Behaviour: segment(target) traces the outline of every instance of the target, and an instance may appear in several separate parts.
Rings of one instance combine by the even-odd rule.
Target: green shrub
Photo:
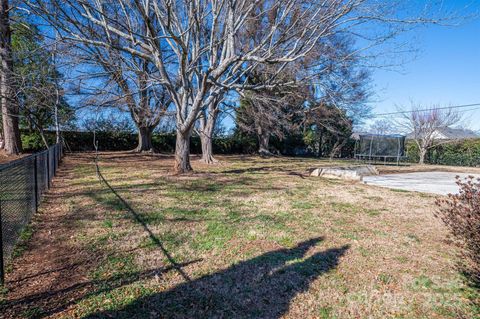
[[[28,152],[33,152],[45,149],[45,144],[42,139],[40,134],[36,132],[22,132],[21,137],[23,149]],[[50,144],[54,143],[55,139],[55,137],[50,134],[47,134],[46,137],[48,143]]]
[[[480,139],[467,139],[469,140],[455,141],[438,145],[428,151],[426,159],[426,163],[440,165],[465,166],[472,166],[470,167],[480,166]],[[407,154],[409,162],[418,162],[419,156],[418,157],[419,151],[417,145],[412,141],[407,142]]]
[[[257,152],[258,148],[258,142],[255,136],[239,134],[235,134],[231,136],[219,137],[213,138],[213,150],[214,154],[253,154]],[[95,134],[98,141],[98,149],[101,151],[125,151],[134,149],[137,145],[138,139],[135,133],[120,131],[106,132],[100,131]],[[299,155],[311,155],[305,142],[302,135],[292,135],[281,140],[277,138],[271,138],[270,145],[272,149],[281,154],[290,156]],[[94,133],[91,131],[65,131],[61,133],[70,151],[94,151]],[[154,133],[152,137],[152,144],[157,151],[167,153],[173,153],[175,149],[176,136],[175,133]],[[22,131],[22,141],[25,150],[29,152],[37,151],[46,148],[38,132]],[[339,155],[346,158],[353,157],[353,152],[355,143],[354,140],[349,140],[345,145]],[[192,154],[201,154],[201,142],[199,136],[192,136],[191,140],[190,149]],[[55,144],[55,132],[49,130],[46,134],[49,145]]]

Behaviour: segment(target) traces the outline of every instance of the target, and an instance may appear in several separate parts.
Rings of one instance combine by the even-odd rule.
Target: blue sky
[[[434,26],[429,26],[406,35],[407,39],[415,45],[418,50],[417,57],[412,61],[406,63],[395,71],[380,69],[373,72],[373,89],[374,93],[371,104],[374,113],[383,113],[396,110],[396,105],[409,106],[411,100],[428,107],[435,103],[444,106],[465,104],[480,103],[480,18],[475,18],[454,27]],[[465,118],[464,125],[475,130],[480,130],[480,106],[475,110],[463,112]],[[473,1],[445,1],[461,10]],[[480,3],[478,2],[462,12],[473,14],[479,10]]]
[[[410,54],[396,57],[399,60],[405,59],[410,60],[394,70],[376,69],[372,70],[372,96],[370,104],[373,113],[383,113],[397,110],[397,105],[408,109],[411,100],[427,108],[435,104],[443,106],[480,103],[480,0],[446,0],[433,2],[442,3],[446,12],[456,11],[463,15],[477,15],[476,19],[472,18],[455,26],[446,26],[430,25],[402,35],[401,42],[405,42],[417,49],[416,59]],[[465,119],[462,124],[466,127],[476,130],[480,130],[480,106],[473,110],[464,113],[467,109],[461,109]],[[417,9],[421,10],[427,1],[414,0],[405,5],[413,10]],[[228,127],[233,127],[233,119],[226,118],[223,123]],[[367,121],[367,125],[373,121]],[[386,47],[381,49],[390,50]]]

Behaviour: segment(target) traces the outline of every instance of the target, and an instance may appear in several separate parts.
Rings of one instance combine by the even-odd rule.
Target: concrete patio
[[[480,175],[476,174],[449,172],[416,172],[414,173],[407,173],[391,174],[372,176],[366,176],[362,179],[365,184],[388,188],[427,193],[442,195],[446,195],[450,193],[458,193],[458,188],[455,177],[458,176],[464,178],[470,175],[480,179]]]

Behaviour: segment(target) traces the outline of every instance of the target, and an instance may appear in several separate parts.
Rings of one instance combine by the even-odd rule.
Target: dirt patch
[[[74,169],[80,165],[85,165],[87,159],[77,156],[67,156],[64,161],[58,173],[53,182],[53,186],[45,196],[38,213],[32,221],[34,233],[28,243],[26,251],[11,264],[7,276],[8,297],[6,302],[1,308],[2,318],[16,318],[20,317],[53,315],[68,308],[74,300],[92,289],[93,283],[88,280],[86,274],[97,266],[102,257],[84,249],[72,241],[71,237],[76,231],[78,221],[84,218],[95,218],[95,212],[79,214],[79,210],[73,210],[65,201],[64,193],[78,191],[77,187],[71,185],[71,181],[75,178]]]
[[[29,155],[29,154],[11,155],[7,155],[4,150],[0,149],[0,164],[4,164],[21,158]]]

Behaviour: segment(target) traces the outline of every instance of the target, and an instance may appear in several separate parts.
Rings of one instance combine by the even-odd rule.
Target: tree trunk
[[[22,152],[18,115],[19,111],[15,99],[15,94],[13,86],[13,64],[11,46],[11,31],[9,21],[9,5],[8,0],[1,0],[0,15],[0,57],[1,61],[0,84],[1,106],[3,128],[4,148],[7,154],[17,154]]]
[[[269,151],[269,143],[270,135],[268,131],[261,129],[260,129],[257,135],[258,135],[259,147],[259,154],[265,156],[269,156],[273,154]]]
[[[174,172],[177,174],[181,174],[186,173],[192,171],[192,168],[190,164],[190,140],[191,130],[187,133],[183,133],[177,128],[176,142],[175,157],[175,161]]]
[[[419,151],[419,163],[420,165],[424,165],[425,163],[425,159],[427,151],[426,149],[420,148]]]
[[[341,150],[345,144],[346,142],[346,140],[345,140],[341,142],[337,140],[334,145],[331,151],[330,156],[329,155],[330,160],[333,160],[335,157]]]
[[[213,156],[213,150],[212,139],[211,135],[209,136],[200,133],[200,137],[202,149],[202,157],[201,161],[207,164],[213,164],[218,162]]]
[[[213,164],[218,162],[213,156],[213,133],[215,126],[217,118],[218,112],[216,109],[211,109],[209,113],[208,119],[200,118],[200,127],[199,134],[201,143],[202,151],[202,157],[201,161],[207,164]]]
[[[46,148],[47,150],[49,147],[49,145],[45,135],[44,132],[43,128],[39,128],[39,133]]]
[[[138,127],[138,144],[135,150],[135,152],[153,152],[152,135],[153,129],[154,128],[146,126],[148,127],[142,126],[144,127]]]
[[[323,132],[321,132],[320,134],[319,141],[318,152],[318,156],[320,159],[323,155]]]

